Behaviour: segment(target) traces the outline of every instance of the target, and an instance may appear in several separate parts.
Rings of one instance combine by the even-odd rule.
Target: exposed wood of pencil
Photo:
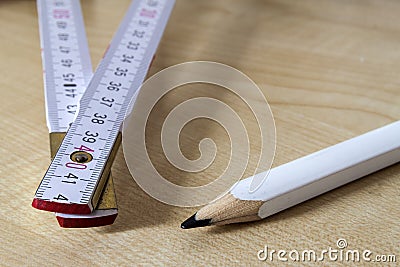
[[[262,219],[258,214],[259,209],[264,202],[265,201],[260,201],[242,200],[235,198],[232,194],[228,193],[228,194],[212,203],[204,207],[197,212],[195,218],[198,220],[204,220],[209,219],[211,225],[223,225],[233,223],[245,222],[250,221],[254,221]]]

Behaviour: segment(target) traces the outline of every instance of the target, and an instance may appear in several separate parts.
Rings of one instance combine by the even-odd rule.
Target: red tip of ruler
[[[57,216],[56,217],[60,227],[67,228],[82,228],[97,227],[109,225],[113,224],[118,214],[116,214],[118,213],[107,216],[91,218],[68,218]]]
[[[87,214],[91,213],[91,210],[88,204],[72,204],[55,202],[43,200],[35,198],[34,198],[31,206],[37,209],[46,211],[63,213],[72,214]]]

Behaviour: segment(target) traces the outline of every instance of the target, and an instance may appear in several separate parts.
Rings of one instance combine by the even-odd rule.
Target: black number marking
[[[68,54],[70,52],[70,48],[68,47],[63,46],[59,46],[59,48],[60,52]]]
[[[107,116],[106,114],[102,115],[100,115],[97,113],[96,113],[92,116],[96,117],[91,120],[93,124],[94,123],[99,124],[104,124],[104,119],[108,117]]]
[[[61,194],[60,193],[57,197],[53,197],[53,199],[59,200],[63,200],[68,201],[68,198],[64,196]]]
[[[134,58],[134,56],[130,55],[123,54],[122,57],[121,61],[125,63],[131,63]]]
[[[67,25],[67,22],[61,21],[57,21],[57,27],[60,29],[66,29]]]
[[[68,113],[75,114],[77,106],[78,105],[67,105],[66,108]]]
[[[72,179],[78,179],[78,176],[75,175],[71,173],[68,173],[70,174],[63,176],[68,179],[66,180],[62,180],[63,184],[64,183],[76,184],[76,181]],[[73,180],[70,180],[71,179]]]
[[[70,68],[72,66],[72,62],[74,62],[70,59],[63,59],[61,60],[62,66]]]
[[[127,46],[127,48],[133,50],[137,50],[139,48],[140,44],[141,43],[130,42],[132,41],[130,41]]]
[[[117,67],[114,73],[116,76],[126,76],[128,71],[128,69],[124,69],[119,67]]]
[[[134,33],[133,31],[132,36],[139,38],[143,38],[145,33],[145,31],[140,31],[134,30]]]
[[[138,23],[140,26],[147,27],[149,24],[149,22],[147,21],[139,20]]]
[[[119,91],[122,84],[120,83],[116,83],[112,81],[110,81],[109,86],[106,88],[111,91],[117,91],[115,92]]]
[[[95,132],[96,133],[91,133],[90,131],[86,131],[85,134],[86,136],[82,138],[82,140],[89,143],[93,143],[96,142],[96,138],[94,138],[99,136],[99,133]]]
[[[59,33],[58,36],[59,40],[64,41],[68,41],[69,35],[65,33]]]
[[[114,98],[111,98],[109,99],[105,97],[102,97],[101,101],[102,100],[101,102],[100,100],[100,104],[107,105],[105,106],[112,107],[112,103],[115,101]]]

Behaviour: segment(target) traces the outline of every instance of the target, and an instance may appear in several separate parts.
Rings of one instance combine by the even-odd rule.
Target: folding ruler
[[[174,4],[174,0],[136,0],[132,2],[126,14],[95,73],[88,83],[92,73],[80,6],[78,0],[38,0],[38,4],[45,86],[47,121],[50,134],[51,152],[53,159],[35,194],[32,206],[42,210],[57,212],[57,219],[62,227],[86,227],[112,224],[117,215],[117,209],[110,170],[121,139],[119,131],[131,98],[143,82],[164,30]],[[78,106],[78,99],[82,96]]]

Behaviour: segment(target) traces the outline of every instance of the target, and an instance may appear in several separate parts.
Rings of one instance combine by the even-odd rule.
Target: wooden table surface
[[[35,1],[4,1],[0,1],[1,146],[0,215],[1,265],[11,266],[24,265],[156,265],[183,266],[192,265],[245,266],[266,264],[257,260],[257,252],[266,245],[271,249],[298,250],[336,248],[337,238],[347,239],[348,249],[370,250],[375,254],[395,254],[400,262],[400,168],[398,164],[282,212],[262,222],[188,230],[179,229],[180,222],[195,212],[198,208],[179,208],[160,203],[144,193],[132,179],[120,150],[113,166],[114,179],[119,205],[119,215],[114,225],[92,229],[61,229],[52,214],[31,208],[31,203],[35,190],[49,163],[48,131],[46,125],[39,39]],[[323,1],[313,0],[297,1],[261,0],[239,1],[201,1],[177,0],[150,74],[175,64],[195,60],[208,60],[228,64],[244,72],[257,83],[270,103],[277,129],[277,149],[273,165],[277,166],[328,146],[400,119],[400,1]],[[181,139],[183,153],[189,157],[198,158],[198,141],[205,137],[214,138],[219,150],[215,168],[195,176],[179,174],[162,156],[158,141],[161,119],[178,101],[200,93],[211,97],[215,95],[231,104],[248,120],[252,119],[245,107],[229,94],[215,94],[213,87],[205,85],[197,90],[181,88],[164,99],[164,104],[150,121],[149,150],[159,170],[176,183],[195,185],[212,181],[223,169],[230,150],[229,140],[220,126],[207,120],[195,121],[184,129]],[[82,5],[93,66],[97,65],[130,1],[85,0]],[[250,174],[260,149],[256,132],[249,129],[252,147],[250,166],[245,174]],[[340,264],[326,260],[324,264]]]

